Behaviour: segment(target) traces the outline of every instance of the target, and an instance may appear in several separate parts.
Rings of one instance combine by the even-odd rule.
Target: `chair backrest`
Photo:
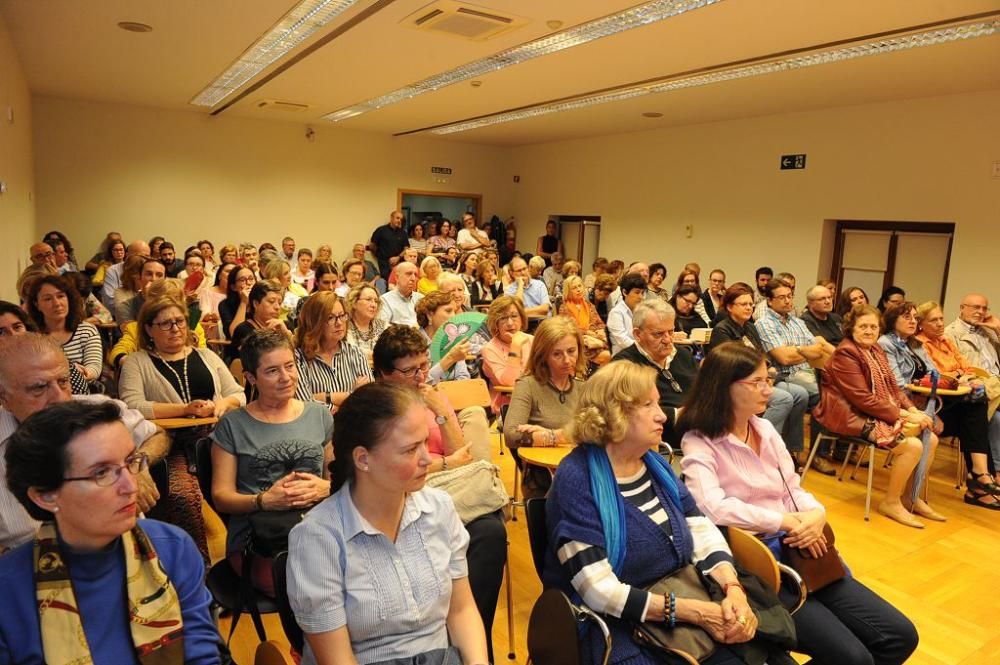
[[[781,582],[779,567],[774,555],[765,543],[751,534],[736,527],[729,526],[728,531],[728,540],[735,560],[744,568],[758,577],[770,588],[776,592],[779,590]]]
[[[525,511],[528,528],[529,541],[536,572],[541,580],[544,568],[548,546],[548,537],[546,515],[546,498],[531,498],[525,502]]]
[[[471,406],[480,406],[486,408],[490,407],[491,401],[488,387],[485,380],[481,378],[450,381],[443,381],[437,384],[446,395],[449,401],[456,412],[460,411]]]
[[[246,380],[244,374],[241,359],[237,357],[229,364],[229,369],[237,383],[242,387],[245,387]]]
[[[579,665],[580,661],[577,612],[567,597],[560,590],[552,588],[543,591],[533,606],[528,625],[527,644],[530,662],[534,665]]]
[[[212,510],[216,512],[226,525],[228,522],[228,515],[217,510],[212,496],[212,465],[211,454],[214,443],[210,438],[204,437],[195,441],[195,453],[196,475],[204,500]]]
[[[303,632],[297,622],[289,602],[287,587],[287,562],[288,552],[284,551],[277,554],[273,559],[272,570],[274,588],[279,617],[287,639],[293,648],[302,654],[304,646],[304,637]]]

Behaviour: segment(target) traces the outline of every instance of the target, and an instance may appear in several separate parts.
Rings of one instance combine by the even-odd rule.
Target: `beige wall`
[[[991,162],[1000,159],[1000,91],[832,109],[517,148],[513,153],[512,170],[521,176],[514,188],[520,247],[531,252],[549,214],[594,214],[602,216],[601,256],[665,262],[673,279],[686,261],[698,261],[705,271],[721,265],[731,281],[752,280],[755,267],[764,264],[796,274],[801,282],[813,281],[819,273],[824,219],[955,222],[956,228],[948,289],[949,317],[955,312],[961,292],[982,289],[1000,306],[1000,274],[995,263],[1000,239],[1000,178],[991,178]],[[808,153],[806,170],[778,171],[780,154]],[[685,238],[683,226],[693,224],[693,237]]]
[[[0,17],[0,181],[6,183],[7,192],[0,197],[0,298],[17,302],[15,283],[20,272],[28,262],[28,247],[40,234],[36,234],[31,134],[32,114],[30,93],[17,55],[2,17]],[[13,111],[13,124],[8,119],[8,107]]]
[[[339,262],[354,241],[367,240],[375,226],[385,223],[397,200],[397,188],[482,193],[485,216],[510,214],[506,150],[419,138],[397,139],[316,124],[315,142],[306,141],[304,125],[189,113],[38,97],[35,101],[35,145],[37,165],[39,227],[62,229],[89,256],[108,230],[118,230],[130,239],[164,235],[174,242],[179,251],[205,236],[216,244],[246,240],[259,244],[268,241],[279,247],[282,236],[293,235],[300,247],[330,243]],[[431,165],[452,167],[451,182],[435,185],[430,172]]]

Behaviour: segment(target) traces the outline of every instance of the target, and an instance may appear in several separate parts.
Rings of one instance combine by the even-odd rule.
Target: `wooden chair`
[[[229,369],[234,378],[241,387],[245,387],[245,378],[242,363],[240,358],[236,358],[229,364]]]
[[[259,644],[255,652],[254,661],[254,665],[296,665],[288,652],[286,648],[274,641],[269,640]]]
[[[792,606],[785,608],[793,615],[805,602],[808,592],[803,579],[794,569],[778,561],[765,543],[753,535],[736,527],[727,527],[727,538],[735,560],[745,569],[759,578],[776,593],[781,589],[782,575],[789,578],[793,586],[798,592],[798,597]]]

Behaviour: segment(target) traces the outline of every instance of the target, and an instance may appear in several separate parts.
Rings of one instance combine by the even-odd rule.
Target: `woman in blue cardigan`
[[[0,621],[0,663],[81,663],[217,665],[220,661],[220,639],[209,611],[210,596],[203,584],[203,562],[191,538],[177,527],[150,520],[137,520],[136,475],[147,467],[146,455],[136,449],[114,403],[67,402],[50,406],[26,419],[8,440],[6,454],[8,488],[31,515],[43,522],[34,540],[0,556],[0,584],[4,598]]]
[[[743,663],[741,656],[724,645],[747,642],[754,637],[758,622],[738,581],[729,548],[719,530],[699,512],[691,496],[660,455],[653,451],[660,441],[665,419],[655,386],[655,369],[631,363],[612,363],[600,369],[584,385],[569,435],[579,446],[559,465],[546,505],[550,547],[543,576],[545,587],[558,587],[605,617],[614,639],[609,663],[623,664],[663,663],[664,655],[647,650],[632,639],[632,626],[639,621],[695,624],[704,629],[717,643],[716,651],[705,663]],[[689,563],[714,580],[723,590],[724,599],[719,603],[677,597],[672,613],[669,599],[642,589]],[[581,636],[583,662],[600,663],[605,645],[598,630]]]

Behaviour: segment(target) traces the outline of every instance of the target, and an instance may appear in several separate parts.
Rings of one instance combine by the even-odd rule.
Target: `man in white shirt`
[[[416,289],[418,278],[418,267],[410,262],[399,262],[395,267],[396,280],[396,289],[388,291],[381,296],[382,306],[378,317],[390,324],[417,325],[417,318],[415,310],[416,303],[423,297]]]
[[[612,354],[613,355],[635,343],[633,332],[633,311],[644,299],[647,286],[646,280],[638,272],[624,275],[621,281],[619,289],[623,295],[617,304],[609,311],[606,325]]]
[[[563,280],[562,271],[564,264],[564,258],[562,254],[558,252],[554,252],[551,256],[551,260],[552,264],[543,271],[542,275],[542,279],[546,286],[550,295],[554,297],[557,285],[561,284]]]
[[[464,213],[462,222],[464,227],[458,232],[456,239],[456,244],[462,252],[470,252],[479,254],[487,250],[493,249],[493,244],[490,240],[486,232],[477,228],[475,216],[471,213]]]
[[[69,365],[61,349],[51,337],[28,333],[0,339],[0,454],[0,552],[27,542],[33,537],[39,523],[31,518],[7,488],[5,454],[8,440],[22,421],[51,404],[73,400],[89,402],[109,401],[109,397],[102,395],[86,395],[72,396],[69,381]],[[165,432],[142,416],[138,411],[128,408],[123,401],[113,400],[121,409],[123,423],[130,431],[137,448],[148,454],[151,462],[161,460],[169,452],[170,442]],[[137,477],[139,488],[137,503],[142,512],[148,511],[160,497],[149,474],[146,470]]]
[[[101,299],[103,303],[109,310],[113,310],[114,306],[114,294],[116,290],[122,286],[122,272],[125,261],[110,266],[106,269],[104,282],[101,293]],[[138,240],[129,244],[126,249],[126,258],[133,255],[142,256],[148,258],[150,257],[150,246],[144,241]]]
[[[1000,375],[1000,319],[989,311],[989,302],[983,294],[972,293],[964,296],[960,304],[959,317],[945,328],[945,334],[956,346],[970,364],[980,368],[995,376]]]

